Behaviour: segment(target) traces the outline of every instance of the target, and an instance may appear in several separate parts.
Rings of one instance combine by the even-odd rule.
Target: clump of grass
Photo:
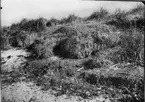
[[[77,16],[73,14],[72,14],[70,15],[69,15],[66,22],[70,22],[70,23],[76,20],[77,18],[78,20],[78,16]]]
[[[18,31],[10,30],[8,33],[10,34],[6,37],[8,38],[4,37],[6,39],[6,43],[8,44],[12,47],[18,47],[25,48],[32,44],[34,41],[34,40],[39,39],[39,38],[37,33],[32,33],[25,31]],[[5,34],[4,36],[6,36]]]
[[[39,32],[45,30],[46,26],[45,24],[46,20],[47,19],[41,18],[34,20],[28,20],[24,19],[20,22],[16,24],[11,25],[11,29],[14,30],[21,30],[33,32]]]
[[[92,19],[96,20],[100,20],[103,19],[101,20],[105,19],[105,16],[106,18],[109,13],[107,9],[101,8],[97,11],[92,13],[87,19],[88,20],[94,20]]]
[[[17,31],[12,30],[11,32],[10,30],[10,34],[8,38],[7,38],[9,42],[9,44],[13,47],[19,47],[20,45],[19,41],[22,40],[24,40],[25,34],[23,32]],[[21,34],[24,35],[20,37],[20,35],[18,38],[19,33],[21,35]],[[24,34],[22,34],[22,33],[23,33]]]
[[[94,51],[101,51],[105,50],[109,48],[113,48],[113,47],[117,46],[117,45],[120,40],[120,33],[119,32],[115,32],[112,30],[115,30],[111,27],[107,25],[101,24],[96,28],[96,29],[95,33],[92,33],[92,36],[94,40]]]
[[[27,33],[26,37],[22,42],[23,46],[21,47],[26,48],[34,43],[34,41],[40,39],[39,35],[37,34],[39,33],[29,33],[31,34]],[[24,42],[23,43],[23,41],[24,41]]]
[[[34,59],[45,59],[50,57],[54,54],[53,53],[52,51],[54,50],[52,50],[55,43],[56,42],[50,41],[51,42],[47,41],[49,42],[45,42],[46,40],[39,39],[37,40],[38,39],[34,40],[34,43],[33,43],[27,47],[26,48],[30,53],[31,51],[31,56],[30,54],[29,58]]]
[[[144,50],[144,37],[143,32],[138,29],[133,28],[133,29],[122,32],[121,33],[119,42],[118,42],[116,47],[112,48],[111,51],[108,51],[112,53],[107,53],[109,54],[105,57],[108,58],[115,63],[119,63],[126,62],[134,63],[138,64],[143,65],[143,59],[144,61],[143,53],[142,53]]]
[[[79,18],[79,17],[73,14],[71,14],[66,18],[64,18],[60,20],[60,24],[68,24],[73,22],[81,18]]]
[[[61,33],[65,36],[69,37],[76,36],[78,35],[78,31],[74,28],[70,26],[62,26],[60,27],[53,32],[53,34]]]
[[[4,34],[1,34],[0,39],[0,44],[1,50],[7,50],[11,48],[11,46],[8,39],[10,37]]]
[[[143,26],[144,22],[144,6],[140,4],[130,10],[129,11],[125,11],[120,9],[118,9],[114,12],[108,16],[108,19],[111,19],[108,21],[109,20],[105,21],[108,22],[105,24],[114,25],[119,29],[124,29],[122,30],[129,29],[132,27],[138,28],[140,29],[144,29],[144,24]]]
[[[131,31],[127,31],[123,32],[126,33],[122,35],[121,38],[120,44],[121,48],[120,52],[119,50],[120,54],[120,58],[121,57],[123,61],[136,62],[138,62],[140,60],[139,56],[142,49],[144,45],[144,37],[143,32],[136,29],[132,29]]]
[[[130,9],[128,13],[131,14],[136,14],[136,13],[142,16],[144,12],[144,5],[140,3],[140,4],[135,5],[131,10]]]
[[[41,31],[45,30],[45,19],[41,18],[34,20],[30,20],[24,19],[20,22],[16,24],[13,24],[9,27],[5,27],[3,28],[3,32],[2,39],[6,41],[5,43],[4,41],[1,43],[5,44],[3,45],[4,49],[5,49],[13,47],[18,47],[25,48],[30,45],[34,42],[34,40],[38,39],[41,36],[37,34],[37,32],[41,32]]]
[[[116,9],[116,11],[115,11],[113,16],[118,20],[123,21],[121,20],[125,20],[126,15],[126,11],[120,9]]]
[[[132,26],[136,28],[143,29],[144,29],[144,5],[140,4],[137,5],[127,12],[127,17],[126,18],[130,21],[131,25]]]
[[[47,28],[48,27],[54,26],[60,23],[60,20],[53,18],[51,18],[46,24]]]
[[[111,14],[110,13],[109,20],[110,18],[109,22],[108,19],[106,24],[113,25],[119,29],[126,29],[130,27],[131,25],[131,24],[127,18],[126,19],[127,13],[127,12],[123,10],[119,9],[115,9],[117,10]]]

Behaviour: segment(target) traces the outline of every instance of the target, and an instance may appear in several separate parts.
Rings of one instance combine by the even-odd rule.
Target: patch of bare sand
[[[16,69],[20,68],[20,66],[23,66],[26,61],[26,59],[24,57],[28,56],[30,54],[24,50],[10,49],[11,50],[1,51],[1,63],[2,67],[1,65],[1,70],[4,71],[10,72],[14,70],[18,70]]]

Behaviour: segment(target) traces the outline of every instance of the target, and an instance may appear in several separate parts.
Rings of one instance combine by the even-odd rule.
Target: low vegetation
[[[5,73],[14,80],[9,83],[10,84],[18,82],[21,77],[26,77],[25,81],[29,81],[33,82],[38,86],[44,91],[51,89],[57,92],[53,95],[59,96],[65,94],[69,96],[79,96],[85,99],[89,98],[102,96],[112,102],[144,102],[144,27],[144,5],[138,5],[129,11],[123,11],[119,9],[112,13],[107,10],[102,8],[92,14],[86,18],[77,17],[73,14],[61,20],[58,20],[54,18],[48,20],[41,18],[34,20],[30,20],[24,19],[17,24],[13,24],[8,27],[3,27],[3,34],[1,37],[1,46],[3,50],[14,48],[24,49],[31,53],[30,57],[26,57],[27,61],[24,67],[22,67],[20,71],[15,73],[18,76],[11,76],[12,73]],[[3,77],[2,84],[8,83],[7,77]],[[1,102],[15,102],[11,100],[6,101],[5,96]]]

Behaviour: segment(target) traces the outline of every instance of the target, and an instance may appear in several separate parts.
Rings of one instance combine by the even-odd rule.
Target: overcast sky
[[[19,21],[23,18],[34,19],[39,17],[43,17],[49,19],[52,17],[60,19],[60,18],[68,16],[70,14],[75,14],[82,17],[87,16],[88,16],[93,12],[101,7],[104,7],[112,11],[113,10],[117,9],[115,8],[120,8],[126,10],[130,9],[131,8],[137,4],[136,2],[121,2],[101,1],[90,1],[72,0],[2,0],[2,8],[3,6],[2,13],[2,26],[7,26],[11,25],[11,24]]]

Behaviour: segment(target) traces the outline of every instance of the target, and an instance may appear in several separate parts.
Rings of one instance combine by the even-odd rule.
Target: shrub
[[[17,37],[20,32],[19,31],[15,31],[14,30],[10,31],[10,34],[8,38],[9,44],[13,47],[20,47],[19,42],[20,39],[18,38]],[[25,35],[24,35],[20,38],[22,39]]]
[[[144,22],[145,24],[144,17],[145,17],[144,12],[144,5],[140,4],[137,5],[127,12],[127,17],[126,18],[130,21],[131,25],[132,26],[136,28],[144,29]]]
[[[144,37],[143,32],[134,28],[134,29],[122,32],[121,32],[122,34],[120,35],[120,39],[116,47],[112,48],[110,52],[109,50],[110,54],[109,52],[108,55],[105,57],[108,58],[115,63],[128,62],[140,64],[144,64],[141,62],[145,59],[143,58],[145,57],[139,57],[141,56],[141,53],[142,55],[143,56],[143,55],[142,51],[143,53],[144,46],[143,48],[144,44]]]
[[[40,38],[40,40],[35,40],[34,43],[27,47],[26,49],[31,52],[31,54],[30,58],[33,59],[39,59],[48,58],[52,56],[53,54],[52,50],[53,46],[52,48],[53,44],[51,47],[50,43],[51,45],[51,42],[45,42],[45,39],[43,42]]]
[[[72,26],[75,30],[79,32],[78,35],[79,36],[82,38],[86,38],[90,36],[91,36],[92,33],[95,32],[95,27],[96,29],[95,23],[94,25],[92,24],[76,23],[75,22]]]
[[[114,15],[115,19],[122,21],[125,20],[126,14],[126,12],[125,11],[120,9],[116,9],[116,12],[115,10],[113,17]]]
[[[11,48],[11,44],[9,42],[9,36],[6,34],[4,34],[5,32],[2,34],[1,33],[0,40],[0,46],[1,50],[7,50]]]
[[[53,32],[55,36],[57,34],[62,35],[59,37],[65,38],[60,40],[62,41],[56,45],[58,46],[54,47],[54,51],[53,51],[56,55],[65,56],[65,58],[82,58],[89,57],[91,55],[92,51],[98,50],[99,51],[116,46],[120,40],[120,36],[118,32],[112,32],[112,28],[109,26],[102,24],[98,26],[92,26],[81,24],[75,24],[73,25],[68,27],[64,27],[64,26],[59,28],[55,31]],[[57,35],[56,37],[58,37]],[[60,51],[60,55],[59,53]]]
[[[10,35],[6,38],[5,36],[5,38],[8,44],[9,42],[10,46],[14,47],[18,47],[25,48],[32,44],[34,41],[35,40],[39,39],[38,34],[36,33],[32,33],[24,31],[16,31],[12,30],[8,32],[9,34]]]
[[[93,20],[91,19],[99,20],[103,19],[109,14],[108,10],[104,9],[105,8],[100,8],[99,10],[91,14],[87,19],[88,20]]]
[[[88,39],[85,39],[81,38],[83,39],[79,39],[76,37],[71,37],[73,38],[69,38],[62,40],[56,47],[55,45],[54,52],[54,53],[62,57],[67,58],[84,58],[90,56],[92,51],[93,45],[92,40]]]
[[[60,33],[61,33],[65,36],[69,37],[76,36],[78,35],[78,31],[74,28],[70,26],[62,26],[60,27],[53,32],[53,34]]]
[[[92,33],[92,37],[94,40],[94,51],[100,51],[104,50],[108,48],[111,48],[116,46],[120,40],[120,32],[116,32],[112,30],[114,30],[113,27],[111,27],[107,25],[102,24],[100,25],[99,25],[96,29],[95,33]]]
[[[140,4],[138,5],[132,9],[128,11],[124,11],[120,9],[118,9],[114,12],[112,13],[114,14],[109,15],[108,19],[110,19],[106,21],[107,23],[105,24],[114,25],[119,29],[125,29],[123,30],[128,29],[130,29],[130,27],[133,27],[141,29],[143,28],[144,30],[144,24],[143,26],[144,22],[144,9],[143,5]]]
[[[78,17],[73,14],[69,15],[66,22],[69,23],[70,23],[76,20]]]
[[[26,31],[27,34],[25,39],[23,41],[22,39],[22,44],[23,46],[21,47],[26,48],[34,43],[34,41],[40,39],[39,35],[37,34],[39,33],[27,33]]]
[[[20,21],[19,25],[22,25],[20,26],[27,24],[25,23],[29,22],[29,20],[25,18],[24,18]]]
[[[32,20],[28,20],[24,19],[19,23],[11,25],[10,29],[11,27],[11,30],[22,30],[26,31],[39,32],[45,30],[46,27],[45,22],[46,24],[46,19],[42,18],[38,18],[40,19]]]
[[[131,10],[130,9],[128,13],[131,14],[135,14],[144,15],[144,5],[140,4],[135,5]]]
[[[121,58],[119,52],[120,49],[121,51],[121,47],[117,46],[115,47],[107,50],[101,55],[105,55],[103,57],[110,60],[114,63],[117,64],[115,63],[120,63],[121,62]],[[105,53],[107,54],[104,54]]]
[[[135,29],[131,29],[131,31],[125,31],[124,34],[119,38],[121,39],[120,43],[121,49],[118,53],[120,53],[120,58],[121,56],[122,61],[137,62],[138,62],[139,58],[139,56],[140,52],[144,45],[144,37],[143,32],[140,31],[134,28]]]
[[[73,15],[75,14],[71,14],[66,18],[64,18],[60,20],[60,24],[66,24],[71,23],[79,18],[80,17]]]
[[[40,58],[44,58],[48,57],[52,55],[52,49],[55,43],[55,39],[48,39],[50,38],[45,39],[45,41],[43,41],[44,39],[42,38],[44,38],[41,34],[43,33],[39,33],[39,34],[35,32],[24,31],[12,30],[8,30],[10,31],[5,32],[7,31],[3,32],[6,34],[3,34],[2,38],[4,43],[4,49],[14,47],[23,48],[21,49],[26,49],[31,52],[32,52],[32,56],[31,57],[33,56],[34,59],[34,55],[36,59],[37,57]]]
[[[119,29],[126,29],[130,27],[131,25],[131,24],[127,18],[127,12],[123,10],[119,9],[116,9],[115,12],[112,12],[114,13],[109,16],[110,21],[109,19],[106,24],[113,25]]]
[[[54,18],[51,18],[46,24],[47,28],[48,27],[59,24],[60,22],[60,21]]]

